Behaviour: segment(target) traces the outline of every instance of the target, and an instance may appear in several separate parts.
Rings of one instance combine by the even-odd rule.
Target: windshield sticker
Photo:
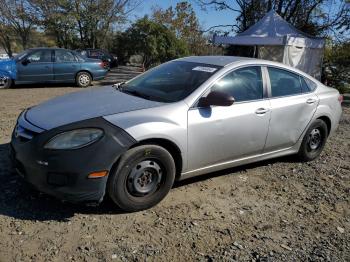
[[[216,71],[217,70],[216,68],[206,67],[198,66],[192,69],[194,71],[199,71],[212,73]]]

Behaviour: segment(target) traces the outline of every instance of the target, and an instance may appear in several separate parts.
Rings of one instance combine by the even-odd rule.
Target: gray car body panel
[[[209,56],[211,57],[191,57],[176,60],[218,65],[224,67],[219,70],[191,94],[187,97],[183,101],[154,108],[107,116],[106,120],[124,129],[137,140],[141,141],[156,138],[166,139],[177,145],[181,151],[183,165],[180,180],[210,172],[276,157],[297,153],[304,135],[310,124],[318,117],[325,116],[329,117],[333,123],[331,133],[336,129],[341,115],[341,106],[337,99],[339,94],[337,90],[325,86],[310,76],[301,71],[279,63],[268,61],[246,58]],[[211,107],[211,113],[210,117],[204,112],[199,112],[195,105],[199,98],[206,95],[211,86],[219,79],[231,71],[243,67],[252,65],[277,67],[300,75],[311,80],[317,84],[317,89],[313,92],[292,96],[277,98],[266,98],[259,101],[236,103],[229,107]],[[260,107],[266,107],[269,112],[264,116],[255,117],[253,112]],[[268,77],[264,69],[264,75],[267,92],[269,92]],[[310,98],[316,99],[316,103],[308,106],[305,101]],[[258,134],[262,129],[264,134],[259,138]],[[262,124],[262,117],[266,118],[266,123]],[[209,118],[213,117],[212,121],[204,122]],[[324,101],[323,97],[329,99]],[[230,132],[234,134],[229,137]],[[270,121],[274,123],[272,127]]]
[[[117,92],[110,88],[94,91],[90,93],[78,93],[58,98],[30,110],[28,114],[28,120],[34,124],[46,129],[66,123],[93,117],[100,116],[114,125],[123,129],[139,142],[151,139],[163,139],[171,142],[179,148],[183,164],[180,179],[186,178],[214,171],[271,158],[297,153],[308,126],[318,117],[328,117],[331,121],[331,135],[337,129],[342,110],[338,100],[339,92],[322,84],[315,79],[299,70],[278,63],[255,59],[232,57],[212,57],[193,57],[178,59],[178,61],[196,62],[224,66],[181,102],[167,104],[149,101]],[[273,98],[269,97],[259,100],[236,103],[228,107],[213,107],[205,109],[197,108],[196,103],[200,97],[205,96],[216,81],[231,71],[246,66],[261,66],[263,70],[264,87],[267,94],[271,93],[266,67],[277,67],[295,73],[311,80],[318,86],[313,92],[290,96]],[[266,113],[261,115],[255,113],[262,108],[266,109]],[[306,102],[311,99],[315,102],[310,104]]]

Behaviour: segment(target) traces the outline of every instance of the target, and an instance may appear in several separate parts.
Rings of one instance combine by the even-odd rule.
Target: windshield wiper
[[[139,97],[149,100],[151,100],[150,98],[152,97],[148,95],[135,90],[125,89],[121,89],[123,90],[119,90],[122,92],[133,95]]]
[[[117,88],[115,89],[121,92],[131,94],[131,95],[139,97],[150,100],[150,98],[151,96],[145,94],[135,90],[127,89],[123,89],[123,85],[125,85],[125,82],[119,82],[121,83],[114,84],[113,87]]]

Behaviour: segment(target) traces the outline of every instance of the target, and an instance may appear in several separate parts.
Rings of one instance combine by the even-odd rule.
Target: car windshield
[[[19,61],[20,60],[24,57],[29,53],[28,50],[26,50],[14,56],[13,58],[15,61]]]
[[[138,77],[122,85],[122,91],[137,96],[143,97],[143,98],[155,101],[168,103],[180,101],[188,96],[210,77],[222,67],[199,63],[179,61],[174,61],[162,65],[150,70]]]

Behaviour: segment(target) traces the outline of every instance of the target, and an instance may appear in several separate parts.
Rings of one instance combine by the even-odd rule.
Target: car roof
[[[174,60],[172,61],[180,61],[200,63],[205,64],[226,67],[230,65],[239,63],[248,64],[257,64],[271,66],[276,66],[299,74],[305,76],[311,80],[319,83],[319,81],[313,77],[302,71],[298,69],[279,62],[272,61],[261,59],[245,57],[233,56],[189,56],[191,57],[186,57]]]
[[[64,50],[73,51],[68,49],[55,47],[54,48],[46,47],[39,47],[37,48],[29,48],[28,50],[34,51],[35,50]]]
[[[178,59],[175,61],[180,61],[191,62],[207,64],[225,67],[226,66],[233,63],[238,62],[249,60],[259,60],[253,58],[234,56],[189,56],[191,57],[186,57]]]

